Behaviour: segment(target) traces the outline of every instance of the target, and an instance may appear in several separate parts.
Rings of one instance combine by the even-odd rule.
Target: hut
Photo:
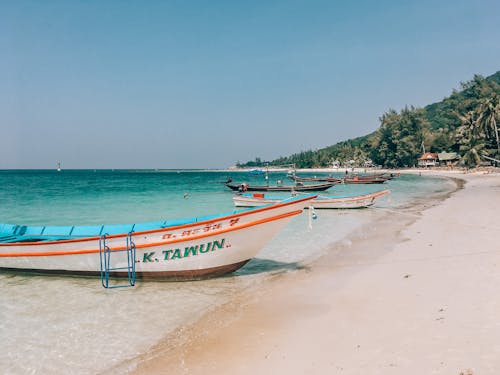
[[[438,153],[438,160],[440,165],[448,166],[452,166],[456,165],[459,161],[460,160],[460,156],[455,152],[440,152],[442,153]]]
[[[438,165],[438,155],[437,153],[425,152],[418,160],[418,166],[421,167],[427,167],[434,166]]]

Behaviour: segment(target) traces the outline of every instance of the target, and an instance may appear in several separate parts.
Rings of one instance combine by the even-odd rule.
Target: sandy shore
[[[145,355],[135,371],[136,374],[447,374],[500,374],[500,230],[500,174],[466,174],[441,171],[426,173],[447,175],[465,180],[465,186],[440,203],[418,211],[394,213],[363,231],[339,254],[324,257],[311,268],[285,276],[280,275],[263,290],[217,309],[193,326],[177,333],[180,339],[160,344],[152,354]]]

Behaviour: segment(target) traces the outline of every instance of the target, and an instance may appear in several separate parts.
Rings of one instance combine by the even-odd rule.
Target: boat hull
[[[311,200],[309,207],[312,207],[316,209],[348,209],[365,208],[374,204],[379,197],[389,194],[390,190],[383,190],[373,193],[347,197],[321,197]],[[274,204],[280,202],[281,198],[263,197],[255,197],[249,194],[239,195],[233,197],[234,204],[238,207],[256,207],[268,204]]]
[[[289,201],[285,204],[244,211],[213,219],[179,226],[132,233],[132,240],[135,244],[136,250],[135,272],[138,279],[154,278],[176,280],[212,277],[235,271],[255,256],[266,243],[272,238],[295,216],[301,213],[303,209],[314,196],[310,196],[305,199]],[[100,257],[101,237],[92,237],[72,240],[0,244],[0,268],[10,272],[69,275],[99,275],[101,270]],[[110,258],[114,268],[127,267],[126,234],[106,236],[106,244],[110,249]],[[109,275],[126,276],[127,272],[117,271]]]
[[[201,269],[201,270],[174,271],[136,272],[136,279],[145,280],[161,280],[176,281],[199,280],[221,276],[225,274],[231,273],[243,267],[250,259],[237,263],[217,267]],[[22,274],[31,275],[52,276],[87,277],[100,277],[100,271],[86,271],[64,270],[60,269],[56,270],[48,269],[29,269],[7,268],[1,268],[2,272],[14,274],[18,275]],[[126,272],[109,272],[110,277],[124,278],[128,276]]]
[[[381,184],[386,182],[388,180],[386,179],[362,179],[358,180],[354,179],[344,179],[344,183],[347,184]]]
[[[381,175],[365,176],[367,175],[348,175],[343,178],[343,183],[348,184],[381,184],[386,182],[386,181],[391,179],[390,177],[386,177]]]
[[[297,182],[329,182],[339,184],[337,183],[342,183],[342,179],[331,177],[300,177],[292,175],[288,177]]]
[[[260,191],[283,192],[293,192],[291,191],[305,192],[324,191],[334,186],[338,182],[328,182],[330,183],[318,184],[305,185],[287,186],[280,186],[282,185],[272,186],[262,185],[262,186],[242,184],[226,184],[227,187],[234,191]]]

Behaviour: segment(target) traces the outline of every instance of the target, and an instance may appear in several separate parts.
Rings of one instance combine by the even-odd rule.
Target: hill
[[[461,83],[461,90],[453,90],[451,95],[439,102],[428,105],[424,108],[406,107],[399,112],[391,109],[380,117],[380,127],[373,133],[356,138],[343,141],[321,149],[304,151],[270,161],[263,161],[259,159],[238,165],[242,167],[251,167],[269,165],[295,164],[298,168],[327,167],[333,164],[345,166],[364,166],[372,163],[386,167],[406,167],[416,165],[418,158],[424,149],[431,152],[440,152],[445,151],[456,152],[460,155],[463,164],[473,166],[481,162],[481,156],[487,155],[498,157],[500,153],[500,146],[497,126],[500,122],[500,70],[487,78],[475,74],[472,80]]]

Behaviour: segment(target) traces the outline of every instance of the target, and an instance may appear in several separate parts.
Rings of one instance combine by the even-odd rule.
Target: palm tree
[[[478,126],[483,130],[486,135],[493,133],[495,137],[497,148],[497,153],[500,154],[500,142],[498,129],[497,124],[497,119],[500,119],[500,108],[499,97],[495,95],[482,102],[479,106],[479,116],[477,120]]]
[[[458,114],[458,118],[459,118],[462,124],[457,130],[459,135],[466,136],[472,136],[476,137],[481,135],[479,134],[480,130],[478,126],[478,114],[474,111],[469,111],[463,115]]]
[[[464,153],[461,161],[465,166],[470,167],[474,167],[480,164],[481,160],[481,156],[487,155],[488,154],[485,148],[485,143],[483,139],[479,138],[471,138],[468,143],[464,143],[460,145],[460,150]]]
[[[485,135],[482,128],[478,126],[478,122],[479,116],[476,112],[471,110],[463,115],[458,115],[462,125],[458,127],[456,132],[457,142],[459,145],[459,149],[463,155],[461,163],[468,167],[474,167],[480,164],[482,155],[486,153],[485,149],[486,141]]]

